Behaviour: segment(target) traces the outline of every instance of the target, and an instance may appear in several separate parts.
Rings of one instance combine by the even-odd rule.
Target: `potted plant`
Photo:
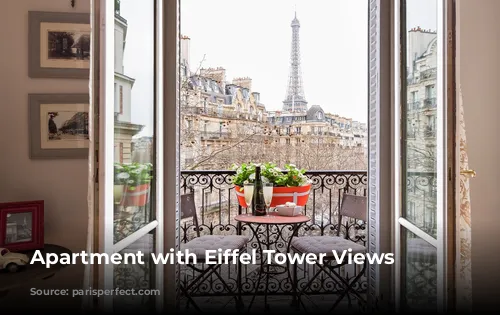
[[[114,167],[114,203],[119,205],[122,201],[125,188],[125,186],[127,183],[128,179],[130,176],[125,170],[125,168],[120,164],[115,162]]]
[[[268,162],[261,165],[261,177],[264,182],[270,182],[274,184],[273,193],[273,198],[270,206],[272,207],[289,202],[293,202],[299,206],[305,206],[308,200],[311,185],[311,181],[304,175],[306,170],[302,169],[298,169],[294,164],[286,164],[284,170],[277,167],[276,164]],[[252,183],[255,178],[255,163],[244,163],[239,166],[234,164],[232,168],[236,173],[232,178],[232,183],[234,184],[239,204],[243,207],[247,207],[244,196],[243,187],[245,183]]]
[[[120,164],[121,168],[115,177],[115,184],[116,185],[118,179],[118,185],[123,184],[122,189],[123,194],[120,200],[120,204],[127,206],[143,206],[147,204],[150,189],[150,185],[152,178],[151,172],[152,170],[152,163],[132,163],[130,164]],[[115,202],[116,202],[118,195],[115,193]],[[116,193],[119,189],[115,186],[115,191]]]

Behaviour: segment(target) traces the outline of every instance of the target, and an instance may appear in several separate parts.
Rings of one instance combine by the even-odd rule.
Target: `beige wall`
[[[458,26],[459,30],[458,43],[459,53],[457,61],[460,67],[458,75],[462,86],[470,167],[476,171],[478,176],[471,180],[472,231],[472,247],[473,301],[475,310],[497,307],[500,287],[500,171],[500,56],[500,20],[498,16],[500,9],[500,0],[459,0]]]
[[[70,7],[70,0],[2,0],[0,12],[0,70],[0,106],[1,110],[0,121],[0,202],[45,199],[45,238],[47,243],[59,244],[75,251],[81,251],[85,248],[87,221],[87,159],[69,160],[29,160],[28,109],[28,93],[88,93],[88,80],[62,79],[32,79],[28,77],[28,42],[27,38],[28,28],[28,11],[90,12],[90,0],[77,0],[75,8]],[[76,285],[81,278],[81,268],[71,266],[62,277],[57,277],[57,283],[63,279],[76,279],[71,283]]]

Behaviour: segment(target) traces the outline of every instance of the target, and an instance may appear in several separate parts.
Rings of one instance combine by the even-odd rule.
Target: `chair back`
[[[348,217],[366,222],[367,216],[367,196],[361,196],[344,193],[342,199],[341,205],[339,211],[339,217],[338,219],[339,227],[337,230],[337,236],[341,235],[340,234],[340,225],[342,222],[343,215]]]
[[[193,219],[193,223],[195,226],[195,230],[198,238],[200,235],[198,220],[196,209],[194,196],[194,192],[192,191],[188,193],[181,195],[181,209],[180,207],[181,215],[181,220],[184,219],[191,218]]]

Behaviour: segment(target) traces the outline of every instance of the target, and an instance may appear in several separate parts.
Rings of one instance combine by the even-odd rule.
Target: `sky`
[[[309,106],[314,105],[321,105],[326,111],[366,122],[367,109],[367,0],[181,0],[181,33],[191,38],[191,51],[190,62],[194,71],[205,56],[202,67],[222,67],[226,69],[227,80],[231,81],[235,77],[252,77],[252,90],[260,92],[261,102],[265,104],[267,110],[280,110],[285,97],[289,72],[292,33],[291,22],[296,12],[301,25],[300,32],[301,66],[305,96]]]
[[[181,34],[190,37],[190,61],[193,72],[199,67],[222,67],[226,68],[226,78],[229,82],[236,77],[252,77],[252,90],[259,92],[267,110],[280,110],[285,97],[289,70],[292,30],[290,24],[296,13],[301,25],[300,32],[301,66],[305,96],[309,106],[320,105],[325,111],[363,122],[367,121],[368,78],[367,58],[368,30],[368,0],[181,0]],[[124,60],[125,74],[136,79],[132,92],[132,122],[145,125],[141,136],[153,134],[153,31],[153,0],[121,0],[121,14],[128,22],[128,27]],[[409,0],[407,6],[407,25],[435,29],[436,22],[435,7],[436,0]]]

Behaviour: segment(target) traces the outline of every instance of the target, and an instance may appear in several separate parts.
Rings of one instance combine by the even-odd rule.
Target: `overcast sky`
[[[325,111],[366,122],[367,116],[367,30],[368,0],[181,0],[181,34],[191,37],[191,49],[190,60],[192,71],[196,69],[205,56],[202,67],[225,67],[228,81],[236,77],[252,77],[253,90],[261,93],[261,100],[268,110],[280,110],[285,96],[289,69],[292,30],[290,25],[296,11],[301,25],[300,32],[301,64],[305,95],[309,105],[321,105]],[[152,42],[153,0],[121,0],[121,14],[129,23],[124,61],[125,74],[136,79],[132,92],[132,122],[147,125],[141,135],[151,135],[153,126],[152,108],[153,94],[153,59]],[[435,29],[435,0],[409,0],[407,24]]]

